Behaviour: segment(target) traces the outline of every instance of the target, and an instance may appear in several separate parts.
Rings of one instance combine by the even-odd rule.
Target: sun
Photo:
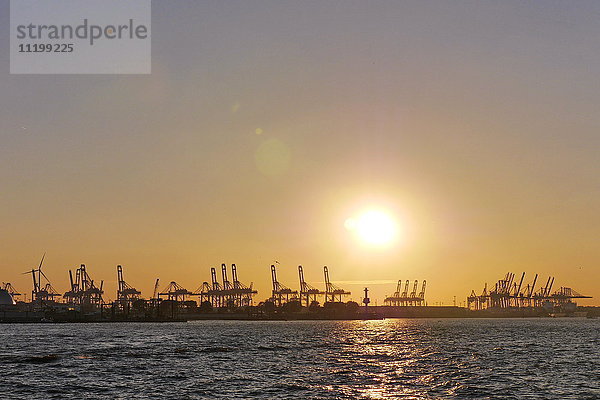
[[[349,218],[345,221],[344,225],[347,230],[354,232],[361,241],[370,245],[382,246],[391,244],[396,238],[398,229],[395,221],[393,217],[385,211],[372,209],[364,212],[356,217]]]

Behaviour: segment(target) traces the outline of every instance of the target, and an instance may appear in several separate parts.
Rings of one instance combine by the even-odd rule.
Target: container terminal
[[[142,322],[181,321],[205,319],[243,319],[256,320],[424,318],[583,316],[590,310],[592,315],[598,314],[599,309],[578,307],[574,299],[589,298],[568,287],[561,287],[552,293],[554,278],[549,278],[536,289],[537,273],[532,282],[525,284],[525,272],[517,282],[514,274],[509,273],[489,290],[487,284],[479,295],[473,291],[466,299],[466,307],[452,306],[428,305],[425,298],[426,282],[399,280],[392,295],[386,296],[382,306],[372,305],[366,287],[361,303],[347,300],[351,293],[331,282],[328,266],[322,267],[324,287],[320,288],[306,281],[303,266],[298,266],[298,289],[293,289],[278,280],[276,264],[270,266],[272,288],[269,299],[255,303],[258,291],[240,281],[236,264],[221,264],[220,277],[217,268],[210,268],[210,282],[205,281],[192,291],[174,281],[161,285],[161,280],[156,278],[151,298],[143,298],[142,292],[126,281],[123,266],[116,265],[117,287],[115,301],[105,301],[104,280],[95,280],[84,263],[69,272],[69,289],[60,294],[43,271],[44,255],[38,266],[23,273],[31,275],[32,287],[30,301],[21,300],[24,295],[8,282],[3,282],[0,288],[0,322]]]

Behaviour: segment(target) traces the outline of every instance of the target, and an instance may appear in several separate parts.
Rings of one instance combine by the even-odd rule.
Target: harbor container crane
[[[176,281],[171,281],[169,284],[162,292],[158,294],[159,298],[162,296],[167,296],[167,300],[175,301],[177,302],[181,302],[185,301],[186,297],[193,294],[189,291],[175,282]]]
[[[348,296],[352,293],[344,290],[330,282],[328,267],[324,266],[325,290],[325,302],[342,302],[344,296]]]
[[[312,303],[310,302],[317,301],[318,296],[324,295],[324,292],[311,285],[306,282],[304,278],[304,274],[302,265],[299,265],[298,268],[300,284],[300,300],[302,304],[303,299],[307,307]]]
[[[117,276],[118,280],[117,297],[117,302],[124,306],[129,305],[134,301],[140,298],[141,292],[136,289],[128,284],[126,282],[123,277],[123,269],[121,265],[117,265]]]
[[[277,278],[277,271],[275,265],[271,265],[272,291],[272,299],[275,305],[279,307],[283,305],[285,299],[285,303],[289,302],[291,298],[292,299],[297,299],[298,291],[293,290],[286,286],[280,283]]]

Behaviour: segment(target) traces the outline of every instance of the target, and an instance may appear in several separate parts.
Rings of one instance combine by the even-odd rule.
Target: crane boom
[[[159,278],[157,278],[155,282],[154,288],[153,290],[153,294],[152,298],[156,298],[159,285]]]

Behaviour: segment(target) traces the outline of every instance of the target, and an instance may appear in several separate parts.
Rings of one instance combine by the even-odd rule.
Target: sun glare
[[[396,238],[397,232],[397,227],[395,221],[388,213],[378,210],[368,210],[354,218],[349,218],[345,221],[344,225],[346,229],[355,233],[361,241],[367,244],[381,246],[389,244]]]

